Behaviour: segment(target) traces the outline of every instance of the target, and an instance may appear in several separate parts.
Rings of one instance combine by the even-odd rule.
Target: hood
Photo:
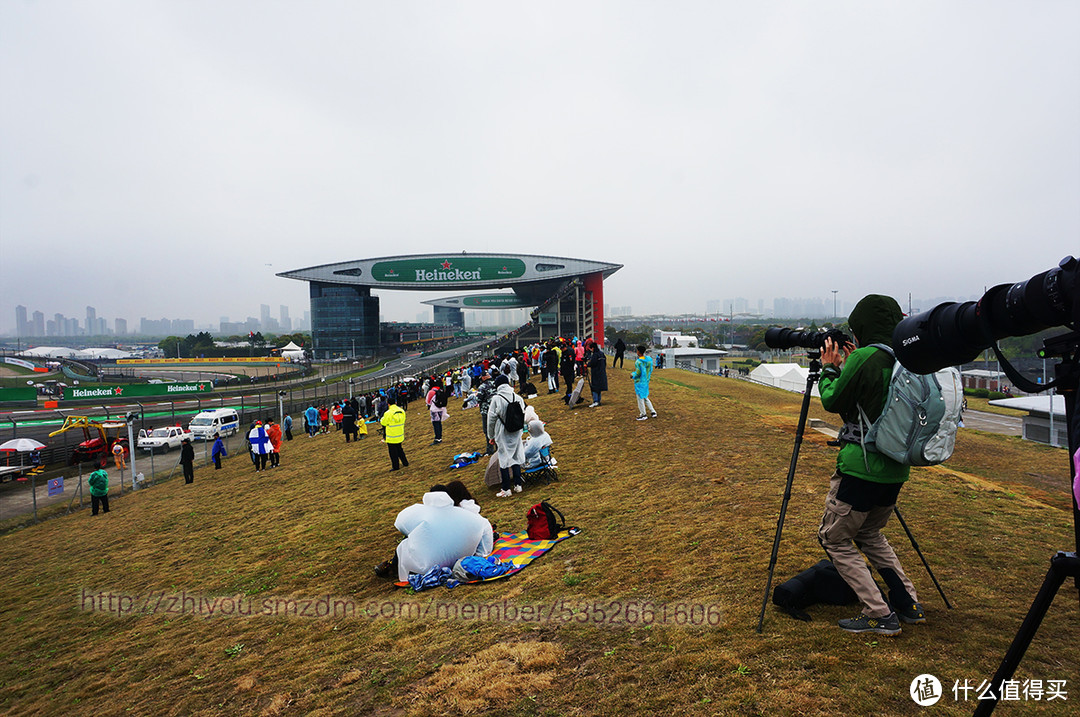
[[[507,382],[499,385],[495,394],[501,396],[508,401],[513,401],[515,395],[512,387]]]
[[[442,491],[429,492],[424,494],[422,501],[425,506],[440,508],[445,507],[451,507],[454,505],[453,500],[448,494]]]
[[[472,499],[466,499],[461,501],[458,505],[458,507],[466,510],[473,513],[479,514],[481,510],[480,506]]]
[[[528,423],[528,430],[531,437],[536,438],[541,436],[545,432],[543,423],[538,420],[534,420]]]
[[[871,294],[860,300],[850,314],[848,324],[857,341],[859,346],[867,346],[874,343],[883,343],[891,346],[893,330],[904,316],[899,305],[893,298],[881,295]]]

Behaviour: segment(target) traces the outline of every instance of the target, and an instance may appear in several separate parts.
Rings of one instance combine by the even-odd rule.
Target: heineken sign
[[[131,397],[158,396],[210,392],[213,388],[212,383],[205,382],[185,382],[154,384],[136,384],[121,386],[69,387],[63,389],[63,396],[64,400],[87,399],[122,399]]]
[[[371,272],[374,280],[381,282],[433,285],[445,285],[466,282],[496,281],[520,278],[525,274],[526,266],[520,259],[504,258],[477,258],[465,256],[439,260],[425,259],[407,259],[378,262],[373,265]]]

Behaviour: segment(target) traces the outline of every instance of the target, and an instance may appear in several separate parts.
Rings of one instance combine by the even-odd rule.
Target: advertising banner
[[[63,389],[63,396],[64,400],[86,399],[113,400],[149,396],[163,396],[211,392],[213,388],[212,383],[208,381],[199,382],[184,382],[153,384],[136,384],[120,386],[88,386],[68,387]]]
[[[8,364],[22,367],[27,369],[36,370],[40,367],[31,362],[11,357],[4,357],[3,361]]]
[[[36,402],[37,398],[37,390],[32,387],[18,388],[0,388],[0,402],[13,401],[28,402]]]
[[[372,278],[379,282],[437,285],[451,285],[457,283],[470,282],[495,281],[519,278],[525,274],[526,266],[524,262],[518,259],[503,258],[456,257],[439,260],[427,259],[405,259],[377,262],[372,267]]]
[[[228,363],[278,363],[283,360],[279,357],[220,357],[216,358],[179,358],[139,359],[117,359],[116,364],[205,364]]]

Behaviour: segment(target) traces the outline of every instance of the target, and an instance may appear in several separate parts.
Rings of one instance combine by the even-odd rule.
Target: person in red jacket
[[[267,418],[266,423],[266,433],[271,445],[271,452],[269,456],[270,468],[278,467],[280,460],[280,449],[282,441],[282,432],[279,424],[275,423],[271,418]]]

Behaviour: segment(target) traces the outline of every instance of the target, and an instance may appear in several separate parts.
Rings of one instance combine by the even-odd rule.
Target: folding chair
[[[540,461],[537,465],[523,470],[522,475],[524,482],[528,484],[541,484],[546,485],[559,480],[558,474],[558,470],[551,455],[550,446],[546,446],[540,450]]]

